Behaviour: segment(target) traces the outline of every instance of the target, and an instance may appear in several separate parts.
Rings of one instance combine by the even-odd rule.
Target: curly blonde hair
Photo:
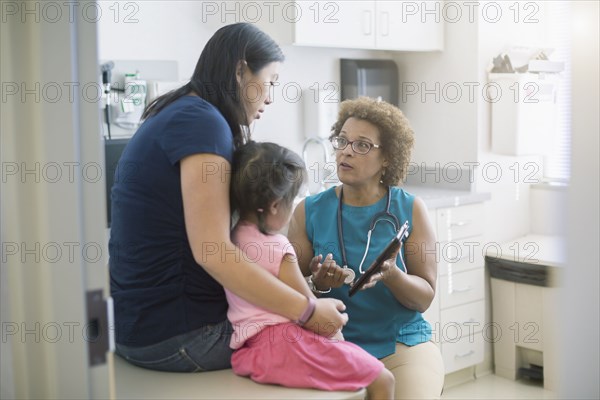
[[[389,103],[366,97],[360,97],[356,99],[343,101],[340,106],[336,123],[332,127],[330,138],[339,135],[342,127],[348,118],[355,118],[369,122],[378,128],[381,142],[381,149],[385,158],[389,163],[382,178],[382,183],[391,186],[397,185],[406,178],[414,141],[414,133],[407,119],[399,108]]]

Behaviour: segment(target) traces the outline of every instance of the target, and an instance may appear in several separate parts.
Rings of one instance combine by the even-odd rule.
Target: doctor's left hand
[[[392,276],[396,274],[404,274],[406,270],[406,266],[404,265],[404,261],[401,256],[402,267],[398,267],[396,264],[397,257],[399,250],[391,258],[387,260],[383,263],[379,273],[374,274],[371,278],[367,284],[365,284],[361,290],[364,290],[375,286],[378,282],[382,281],[384,283]]]

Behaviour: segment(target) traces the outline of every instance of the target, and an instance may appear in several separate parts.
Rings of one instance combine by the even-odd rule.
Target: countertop
[[[410,185],[401,187],[406,191],[419,197],[424,201],[425,205],[429,208],[437,208],[450,207],[476,203],[483,202],[491,199],[490,193],[482,192],[475,192],[459,190],[440,189],[428,186],[411,186]]]
[[[564,267],[566,263],[566,238],[562,236],[532,234],[528,234],[494,247],[488,246],[485,256],[523,263],[545,265],[551,267]]]

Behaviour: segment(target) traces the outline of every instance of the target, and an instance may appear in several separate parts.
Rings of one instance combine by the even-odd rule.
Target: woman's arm
[[[204,267],[207,272],[222,285],[237,295],[252,303],[295,321],[299,319],[308,305],[308,299],[302,294],[287,286],[261,267],[246,260],[241,251],[230,241],[230,213],[229,192],[231,165],[222,157],[211,154],[195,154],[184,158],[180,161],[182,193],[186,230],[195,261]],[[332,324],[339,329],[347,322],[347,314],[339,313],[346,308],[341,301],[330,299],[319,299],[313,315],[305,326],[309,329],[316,323],[317,327]]]
[[[395,265],[395,259],[387,261],[384,265],[382,275],[376,274],[372,282],[381,280],[390,290],[399,302],[408,308],[423,312],[429,307],[434,297],[437,277],[437,256],[432,250],[436,248],[435,234],[428,217],[426,206],[420,198],[415,198],[413,206],[413,229],[404,246],[406,267],[408,274]]]

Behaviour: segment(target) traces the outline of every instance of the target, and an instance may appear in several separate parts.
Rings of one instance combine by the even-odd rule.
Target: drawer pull
[[[467,292],[472,290],[472,288],[471,286],[467,286],[467,287],[459,289],[452,289],[450,293],[462,293]]]
[[[474,350],[473,350],[471,350],[467,352],[462,354],[456,354],[454,358],[456,359],[459,358],[463,358],[468,357],[476,353],[475,352]]]
[[[450,227],[461,227],[466,225],[470,223],[470,221],[459,221],[450,224]]]

